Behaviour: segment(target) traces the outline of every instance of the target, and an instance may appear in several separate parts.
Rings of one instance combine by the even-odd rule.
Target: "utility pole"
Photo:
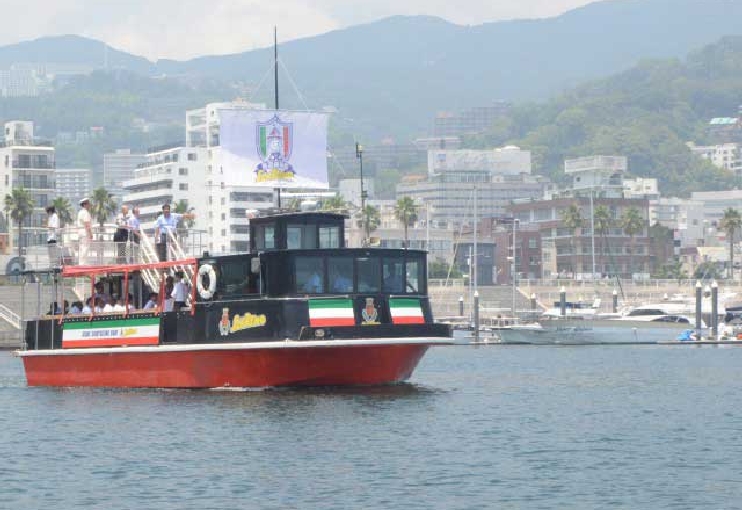
[[[356,156],[359,161],[360,171],[360,181],[361,203],[361,226],[364,233],[364,237],[362,241],[362,245],[363,247],[367,246],[369,237],[369,225],[365,203],[366,197],[366,193],[364,189],[362,155],[363,157],[363,148],[357,141],[355,144]]]

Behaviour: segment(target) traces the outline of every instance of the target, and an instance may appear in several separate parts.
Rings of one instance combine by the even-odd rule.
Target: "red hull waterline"
[[[23,358],[28,386],[63,386],[179,388],[264,387],[289,386],[335,386],[388,384],[408,379],[429,346],[444,344],[439,340],[406,339],[396,342],[359,341],[327,342],[271,342],[267,344],[232,344],[84,349],[45,351],[22,351],[17,354]]]

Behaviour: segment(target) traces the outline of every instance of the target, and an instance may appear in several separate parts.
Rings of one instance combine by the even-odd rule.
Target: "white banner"
[[[323,113],[291,112],[264,110],[221,110],[220,144],[222,149],[222,167],[226,185],[238,185],[295,188],[328,188],[327,167],[327,115]]]

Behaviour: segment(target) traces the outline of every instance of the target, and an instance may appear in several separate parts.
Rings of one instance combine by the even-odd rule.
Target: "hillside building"
[[[502,117],[510,112],[511,104],[504,102],[497,102],[491,105],[474,107],[458,113],[441,112],[436,115],[433,125],[433,135],[436,137],[457,137],[464,134],[471,134],[483,132],[492,126],[497,119]]]
[[[708,161],[718,168],[724,169],[734,173],[738,177],[742,176],[742,157],[740,153],[740,144],[730,142],[717,145],[707,146],[697,146],[690,141],[688,145],[692,153],[701,158]]]
[[[78,203],[81,199],[90,195],[93,189],[92,184],[91,169],[56,169],[55,175],[56,191],[57,196],[66,198],[75,209]]]

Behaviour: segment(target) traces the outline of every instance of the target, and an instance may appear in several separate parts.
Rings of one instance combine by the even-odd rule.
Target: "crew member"
[[[84,265],[87,263],[87,259],[89,252],[92,239],[92,218],[90,213],[91,207],[90,199],[84,197],[79,203],[81,210],[78,212],[76,225],[78,230],[78,264]]]
[[[167,247],[169,235],[174,235],[177,229],[178,222],[182,219],[191,220],[195,218],[192,207],[189,212],[181,214],[177,213],[172,213],[170,204],[164,204],[162,207],[162,214],[157,219],[155,225],[155,237],[158,256],[161,261],[167,261]]]

